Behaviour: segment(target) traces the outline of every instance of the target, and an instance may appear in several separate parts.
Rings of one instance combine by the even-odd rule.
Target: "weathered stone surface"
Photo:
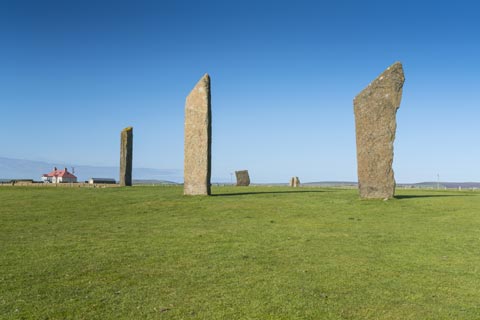
[[[248,170],[241,170],[239,171],[235,171],[236,179],[237,181],[236,186],[249,186],[250,182],[250,180]]]
[[[401,63],[397,62],[388,68],[366,88],[354,98],[354,107],[356,135],[358,178],[360,197],[374,199],[386,199],[394,197],[395,187],[394,173],[392,168],[393,158],[393,146],[396,130],[396,113],[401,101],[403,84],[405,79]]]
[[[133,151],[133,127],[128,127],[123,129],[121,133],[121,140],[120,163],[120,178],[119,180],[120,186],[132,186],[132,173]]]
[[[290,181],[290,187],[299,187],[300,185],[300,181],[298,177],[296,176],[294,177],[292,177]]]
[[[211,108],[210,77],[206,73],[199,81],[190,93],[186,99],[185,110],[185,122],[184,133],[185,137],[184,148],[184,195],[210,195],[211,159]]]

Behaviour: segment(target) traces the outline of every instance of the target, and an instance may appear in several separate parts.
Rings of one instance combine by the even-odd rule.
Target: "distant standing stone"
[[[250,182],[250,180],[248,170],[241,170],[239,171],[235,171],[236,179],[237,181],[236,186],[249,186]]]
[[[120,163],[120,178],[119,180],[120,186],[132,186],[132,173],[133,151],[133,127],[128,127],[123,129],[121,133],[121,140]]]
[[[186,99],[185,110],[185,122],[184,133],[185,137],[184,148],[184,195],[210,195],[211,159],[211,108],[210,77],[206,73],[199,81],[190,93]]]
[[[401,62],[396,62],[388,68],[359,94],[354,98],[354,108],[356,132],[357,160],[360,198],[381,199],[394,198],[395,188],[394,172],[392,168],[393,158],[393,147],[396,131],[396,113],[401,101],[403,84],[405,79]]]
[[[296,177],[292,177],[290,180],[290,187],[298,187],[300,186],[300,182],[299,178],[295,176]]]

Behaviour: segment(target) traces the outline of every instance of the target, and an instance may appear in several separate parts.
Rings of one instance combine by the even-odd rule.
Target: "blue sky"
[[[4,0],[0,2],[0,156],[88,165],[118,165],[120,130],[128,126],[134,126],[134,166],[167,169],[183,169],[183,123],[185,98],[204,73],[208,72],[212,80],[213,142],[212,181],[230,181],[230,172],[248,168],[253,182],[286,182],[295,174],[303,181],[356,180],[355,132],[352,99],[374,78],[395,61],[403,62],[406,78],[402,103],[397,115],[398,122],[394,166],[397,183],[436,180],[438,173],[441,181],[480,181],[479,121],[480,81],[479,7],[472,1],[267,1],[38,1]]]

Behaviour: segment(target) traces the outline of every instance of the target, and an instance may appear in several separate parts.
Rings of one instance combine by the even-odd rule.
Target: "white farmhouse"
[[[66,167],[64,170],[59,170],[55,167],[52,172],[43,175],[42,177],[42,181],[46,183],[76,183],[77,181],[77,177],[68,171]]]

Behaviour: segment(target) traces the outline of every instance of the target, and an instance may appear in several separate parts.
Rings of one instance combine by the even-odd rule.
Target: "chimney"
[[[67,168],[65,166],[64,171],[67,172],[68,172]]]
[[[54,167],[54,171],[57,171],[57,167]]]

